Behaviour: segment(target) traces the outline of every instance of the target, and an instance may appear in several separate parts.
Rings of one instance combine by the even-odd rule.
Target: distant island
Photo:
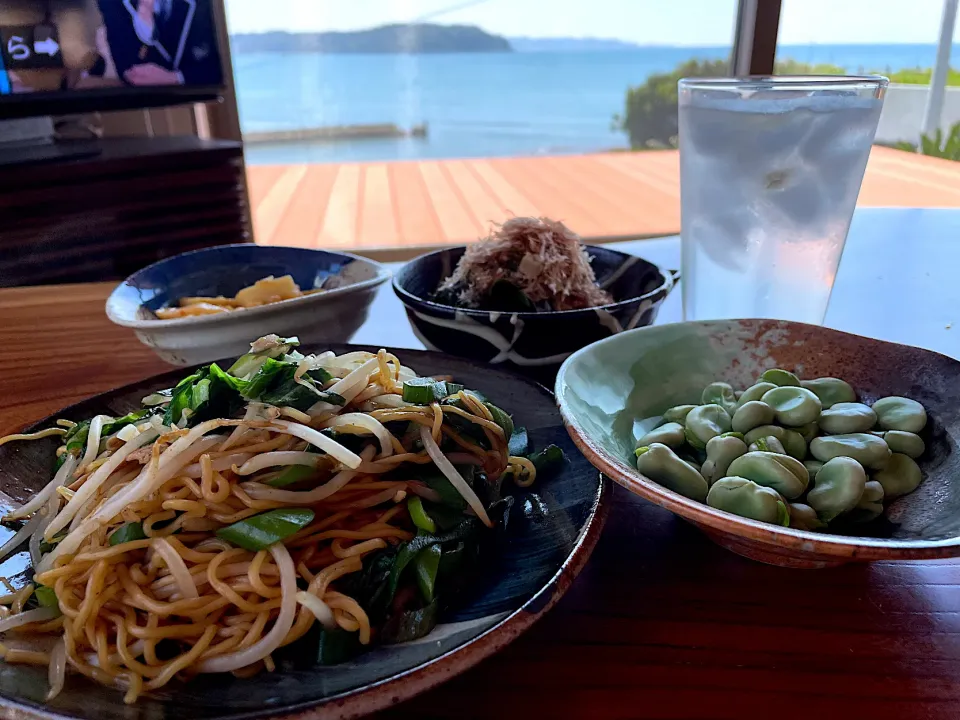
[[[424,24],[393,24],[359,31],[307,33],[293,33],[278,31],[259,33],[244,33],[231,35],[231,50],[236,53],[272,52],[301,53],[363,53],[368,54],[490,52],[510,52],[512,47],[506,38],[491,34],[475,26]]]
[[[642,47],[629,41],[601,38],[570,38],[564,37],[552,38],[510,37],[507,41],[516,52],[591,52],[635,50]]]

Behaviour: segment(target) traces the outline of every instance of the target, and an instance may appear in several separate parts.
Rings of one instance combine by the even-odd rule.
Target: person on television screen
[[[128,84],[138,86],[185,85],[206,86],[219,85],[222,79],[209,0],[97,0],[104,21],[107,42],[118,76]]]

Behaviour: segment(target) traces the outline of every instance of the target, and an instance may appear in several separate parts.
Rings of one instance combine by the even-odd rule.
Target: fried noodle
[[[1,598],[0,633],[16,628],[19,638],[52,637],[48,652],[0,647],[6,663],[49,664],[51,699],[63,688],[65,674],[72,671],[122,690],[128,703],[173,681],[202,673],[231,672],[244,677],[274,666],[273,653],[304,636],[314,623],[356,633],[361,644],[370,644],[374,631],[361,603],[338,588],[341,578],[359,572],[370,554],[413,538],[416,532],[404,500],[410,492],[432,499],[437,494],[417,481],[384,476],[400,466],[421,467],[431,462],[448,478],[477,518],[492,525],[482,502],[439,447],[449,439],[458,465],[484,468],[494,480],[508,470],[527,484],[536,473],[529,461],[508,456],[507,439],[483,403],[465,392],[459,405],[411,404],[402,398],[403,381],[415,375],[384,350],[338,357],[326,352],[300,367],[325,366],[333,377],[327,390],[346,399],[342,407],[320,399],[307,411],[249,403],[240,417],[215,417],[188,428],[161,425],[154,415],[118,439],[99,436],[109,418],[96,416],[84,446],[72,454],[62,446],[56,454],[69,456],[66,470],[17,516],[28,520],[6,553],[35,534],[34,551],[42,547],[33,582],[55,591],[58,608],[25,608],[34,586]],[[223,527],[268,511],[287,508],[309,509],[313,519],[298,531],[258,552],[235,546],[216,535]],[[291,488],[270,486],[291,465],[303,468],[310,480]],[[72,423],[58,422],[61,427],[27,435],[12,435],[0,442],[61,436]],[[363,441],[356,453],[331,437],[350,437]],[[404,422],[412,429],[399,438],[387,426]],[[129,524],[139,524],[143,534],[121,536]],[[464,423],[474,428],[473,437],[463,434]]]

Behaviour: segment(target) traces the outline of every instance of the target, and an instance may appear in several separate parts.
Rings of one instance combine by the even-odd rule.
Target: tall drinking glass
[[[689,79],[679,81],[679,136],[681,163],[683,308],[686,320],[757,317],[793,320],[819,324],[823,321],[881,111],[887,79],[877,76],[851,77],[825,76],[785,77]]]

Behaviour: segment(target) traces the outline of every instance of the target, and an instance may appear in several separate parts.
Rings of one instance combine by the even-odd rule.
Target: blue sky
[[[225,0],[230,32],[351,30],[394,22],[407,22],[425,17],[441,24],[476,24],[491,32],[508,36],[617,38],[643,44],[698,45],[725,45],[731,42],[736,4],[735,0]],[[941,0],[783,0],[780,33],[781,44],[836,43],[936,43],[942,8]],[[954,40],[960,42],[960,24]]]

